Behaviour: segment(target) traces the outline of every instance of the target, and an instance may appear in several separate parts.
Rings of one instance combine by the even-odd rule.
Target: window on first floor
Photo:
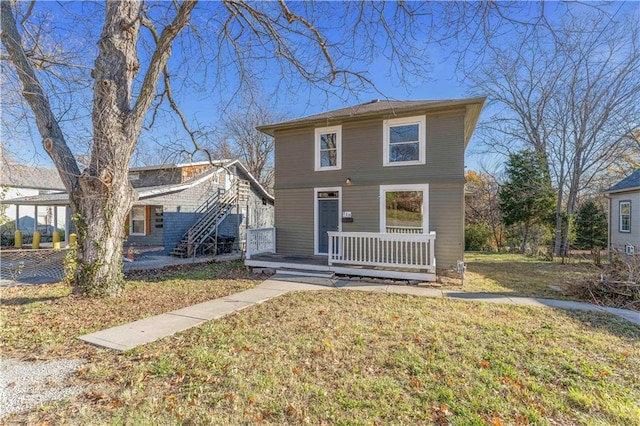
[[[428,232],[428,214],[427,210],[428,190],[428,185],[395,186],[382,186],[380,192],[381,206],[381,233],[413,233],[422,234]]]
[[[619,204],[619,211],[620,215],[619,220],[619,232],[631,232],[631,201],[621,201]]]
[[[146,235],[146,206],[133,206],[130,217],[130,235]]]
[[[341,169],[341,151],[342,139],[341,126],[334,126],[330,127],[318,128],[315,131],[315,171],[333,170],[337,170]]]
[[[383,166],[425,164],[426,154],[426,120],[425,116],[412,117],[385,120],[383,128],[383,156],[384,154]]]

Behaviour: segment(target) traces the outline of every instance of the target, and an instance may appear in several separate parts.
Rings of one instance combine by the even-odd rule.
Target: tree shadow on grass
[[[208,262],[204,263],[173,265],[155,269],[135,270],[125,272],[125,281],[158,282],[170,280],[189,280],[193,281],[204,280],[229,279],[258,280],[263,281],[264,277],[253,274],[240,262]]]
[[[26,305],[34,303],[51,301],[56,300],[62,299],[68,297],[68,295],[63,295],[59,296],[53,296],[31,297],[25,297],[3,298],[0,299],[0,305],[7,306],[17,306]]]
[[[507,261],[499,262],[476,260],[468,262],[468,274],[465,288],[470,291],[502,294],[512,296],[537,297],[565,299],[571,299],[555,289],[565,287],[568,282],[577,280],[582,276],[596,275],[597,273],[593,266],[585,264],[561,264],[553,262],[535,261],[527,262]]]
[[[570,309],[564,309],[554,308],[556,312],[560,312],[571,320],[577,320],[590,327],[627,340],[634,342],[640,341],[640,325],[632,322],[622,317],[607,312],[585,311]],[[636,314],[640,317],[640,311]]]

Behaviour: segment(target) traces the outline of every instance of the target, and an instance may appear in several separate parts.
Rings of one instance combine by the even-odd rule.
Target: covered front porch
[[[435,238],[435,231],[428,234],[404,233],[335,232],[328,232],[328,251],[326,255],[302,255],[291,253],[277,253],[276,248],[276,228],[247,229],[247,242],[245,266],[281,269],[289,269],[359,276],[408,280],[436,281]]]

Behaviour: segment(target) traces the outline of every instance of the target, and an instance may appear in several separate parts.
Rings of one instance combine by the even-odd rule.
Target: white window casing
[[[391,232],[396,233],[414,233],[429,234],[429,184],[402,184],[400,185],[381,185],[379,198],[380,202],[380,216],[379,220],[380,228],[380,233],[387,233]],[[387,211],[386,202],[387,194],[391,192],[422,192],[422,202],[421,211],[422,219],[421,228],[423,229],[418,230],[411,226],[406,229],[400,229],[388,230],[392,227],[391,224],[387,224]]]
[[[383,120],[383,166],[391,166],[418,165],[426,163],[426,116],[418,116]]]
[[[631,201],[619,201],[619,232],[631,233]]]
[[[314,170],[318,171],[341,170],[342,144],[342,128],[339,124],[338,126],[324,127],[315,129],[315,138],[314,149],[315,165]]]
[[[138,236],[142,236],[146,235],[146,206],[134,206],[131,211],[130,218],[130,222],[129,235]]]

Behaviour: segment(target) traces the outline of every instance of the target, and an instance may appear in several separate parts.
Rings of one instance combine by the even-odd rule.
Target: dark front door
[[[328,253],[328,237],[327,232],[332,231],[339,231],[339,203],[338,199],[320,199],[318,202],[318,253]]]

